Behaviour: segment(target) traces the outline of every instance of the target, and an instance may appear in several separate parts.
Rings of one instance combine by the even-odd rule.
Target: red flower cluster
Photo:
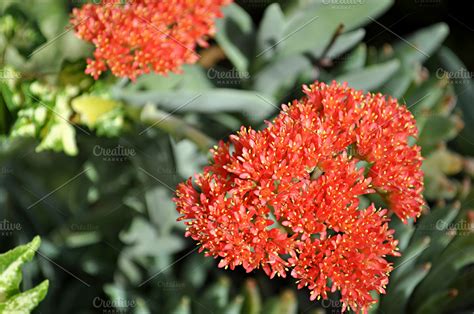
[[[198,241],[206,254],[221,259],[218,266],[234,268],[240,264],[249,272],[261,266],[270,277],[277,275],[285,277],[288,270],[297,279],[299,288],[306,286],[311,290],[311,300],[321,296],[326,299],[328,291],[340,290],[344,307],[365,311],[374,301],[369,292],[374,290],[383,293],[392,267],[384,258],[388,255],[398,255],[392,229],[388,230],[387,210],[377,210],[373,204],[363,209],[358,196],[379,192],[385,199],[392,209],[402,220],[419,215],[424,202],[421,195],[423,189],[420,148],[409,144],[409,138],[416,136],[417,131],[413,117],[408,110],[394,99],[372,94],[365,94],[334,82],[330,86],[320,82],[303,89],[306,97],[283,108],[279,116],[262,131],[242,128],[238,134],[230,137],[231,144],[222,142],[213,151],[213,164],[205,168],[203,174],[196,175],[194,186],[191,179],[178,186],[175,201],[182,220],[186,220],[187,235]]]
[[[86,73],[90,74],[96,79],[109,67],[114,75],[134,79],[138,76],[153,71],[160,74],[165,74],[171,71],[178,71],[183,64],[196,62],[198,56],[195,51],[196,45],[206,46],[205,37],[214,33],[214,19],[221,15],[220,7],[231,2],[230,0],[105,0],[98,4],[87,4],[79,9],[74,9],[71,21],[78,36],[84,40],[92,42],[96,47],[94,54],[95,60],[89,59]]]

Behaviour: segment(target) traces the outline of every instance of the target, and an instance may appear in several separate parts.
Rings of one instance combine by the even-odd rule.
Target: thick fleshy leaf
[[[447,25],[443,23],[439,23],[418,31],[411,35],[407,36],[405,40],[398,41],[394,46],[395,55],[400,58],[403,63],[412,64],[416,62],[421,63],[428,59],[439,47],[447,36],[449,32],[449,29]]]
[[[250,280],[247,280],[244,286],[244,293],[245,299],[243,307],[244,312],[246,313],[253,314],[257,314],[261,313],[262,307],[262,301],[259,289],[258,290],[257,282],[254,280],[248,279]]]
[[[396,72],[400,65],[399,61],[393,60],[380,64],[372,65],[367,67],[362,70],[353,72],[349,72],[341,75],[333,79],[339,82],[346,82],[352,87],[356,89],[361,89],[369,91],[374,91],[390,78]]]
[[[304,72],[312,67],[311,62],[306,58],[300,55],[289,57],[269,65],[256,74],[254,81],[254,89],[259,92],[267,95],[271,95],[277,99],[287,96],[290,89],[292,89],[299,76]]]
[[[416,260],[424,250],[428,248],[431,242],[430,237],[426,236],[410,244],[401,257],[397,258],[395,263],[394,268],[390,276],[390,282],[397,282],[409,272],[412,268],[412,266],[416,264]]]
[[[349,4],[341,2],[321,1],[314,2],[308,5],[303,5],[289,17],[283,35],[284,39],[278,46],[279,55],[282,57],[310,51],[316,49],[315,42],[320,47],[326,47],[339,26],[343,23],[345,31],[349,31],[371,22],[371,18],[375,18],[383,12],[392,4],[392,0],[370,0]]]
[[[386,295],[383,297],[379,308],[381,313],[393,314],[397,314],[401,311],[405,311],[405,307],[411,295],[415,288],[421,280],[423,280],[428,273],[430,269],[430,264],[425,264],[427,265],[417,266],[412,270],[403,275],[403,277],[398,280],[396,284],[391,284],[388,289]]]
[[[248,70],[249,64],[249,58],[253,50],[255,38],[254,37],[254,28],[252,20],[248,13],[236,4],[230,4],[223,9],[224,17],[216,21],[217,32],[215,37],[220,46],[225,52],[227,56],[238,70],[243,72]]]
[[[285,25],[285,17],[278,3],[273,3],[265,10],[257,35],[257,46],[256,44],[257,52],[257,58],[261,58],[266,60],[270,58],[274,54],[274,50],[282,38],[283,33]]]
[[[335,41],[327,51],[326,55],[324,57],[331,59],[333,59],[348,51],[362,40],[365,35],[365,29],[358,29],[353,31],[345,33],[337,37]],[[310,52],[313,57],[317,58],[321,57],[321,55],[324,51],[324,47],[318,45],[315,49]]]
[[[189,298],[185,297],[183,297],[176,308],[169,314],[191,314],[191,303]]]
[[[363,43],[355,48],[352,52],[343,57],[340,65],[335,69],[336,73],[348,73],[353,71],[357,71],[361,70],[364,66],[366,62],[367,56],[367,46]]]
[[[443,76],[452,77],[451,81],[456,92],[457,100],[457,106],[462,110],[463,118],[465,122],[465,126],[460,135],[456,140],[456,147],[461,151],[467,154],[474,155],[474,108],[473,104],[474,94],[474,84],[472,80],[472,75],[468,73],[466,66],[462,62],[449,48],[443,47],[439,53],[439,57],[446,73],[441,68],[437,70],[436,76]]]
[[[413,67],[406,65],[402,64],[396,74],[391,77],[391,79],[386,82],[381,88],[381,92],[392,96],[396,98],[401,98],[405,93],[408,89],[414,78],[414,71]]]
[[[252,121],[260,121],[279,108],[271,96],[261,95],[255,92],[231,89],[218,88],[220,89],[207,90],[200,92],[185,91],[173,92],[155,92],[151,91],[136,93],[123,92],[118,96],[123,100],[131,104],[142,106],[150,103],[155,104],[174,113],[187,112],[212,113],[223,112],[239,112],[244,114]]]
[[[474,263],[474,237],[471,235],[459,234],[449,245],[438,258],[434,261],[432,269],[426,278],[421,282],[412,299],[413,304],[420,306],[432,295],[437,291],[442,291],[448,288],[455,278],[457,273],[464,267],[470,264]]]
[[[423,149],[425,153],[433,150],[440,142],[444,141],[448,141],[454,138],[458,134],[459,130],[459,120],[454,117],[449,117],[438,115],[432,115],[427,118],[420,133],[418,143]]]

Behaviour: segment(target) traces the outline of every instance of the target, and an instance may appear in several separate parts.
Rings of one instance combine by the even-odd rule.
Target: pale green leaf
[[[334,79],[339,83],[346,82],[352,87],[356,89],[361,89],[369,91],[372,91],[379,87],[391,77],[396,72],[400,65],[400,62],[397,60],[393,60],[380,64],[372,65],[367,67],[362,70],[353,72],[349,72],[339,76]]]
[[[224,17],[216,21],[217,32],[215,37],[217,42],[225,52],[227,56],[238,70],[244,72],[248,70],[249,62],[249,56],[253,47],[253,38],[254,28],[252,20],[248,13],[236,4],[230,4],[223,9]]]
[[[383,12],[392,4],[392,0],[366,0],[368,1],[358,2],[347,5],[341,2],[335,4],[329,1],[319,1],[303,7],[298,10],[290,17],[283,34],[283,40],[279,45],[279,53],[281,57],[310,51],[315,49],[316,44],[321,47],[326,47],[337,29],[343,23],[345,31],[349,31],[368,23]]]

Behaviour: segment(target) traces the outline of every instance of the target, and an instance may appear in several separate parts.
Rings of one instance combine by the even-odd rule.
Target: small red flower
[[[399,256],[392,230],[388,229],[387,209],[378,210],[372,205],[361,209],[360,196],[377,192],[383,195],[391,210],[403,220],[418,216],[424,203],[421,193],[423,189],[420,148],[409,144],[409,137],[416,137],[417,131],[413,117],[408,110],[394,99],[372,94],[367,94],[333,82],[330,86],[322,83],[302,87],[306,97],[283,108],[279,116],[262,131],[242,128],[237,134],[230,137],[230,143],[221,142],[213,151],[213,163],[196,176],[194,183],[190,179],[178,186],[175,201],[179,212],[187,227],[186,235],[198,241],[206,255],[220,258],[219,266],[234,268],[241,265],[249,272],[261,266],[270,277],[277,275],[285,277],[288,270],[297,279],[299,288],[306,286],[311,290],[311,300],[320,297],[327,298],[327,292],[339,290],[344,308],[366,311],[373,302],[370,291],[384,292],[392,266],[386,259],[387,255]]]
[[[90,74],[96,79],[109,68],[114,75],[134,79],[138,76],[152,71],[161,74],[166,74],[171,71],[178,72],[183,64],[197,62],[198,54],[194,51],[197,45],[206,46],[206,37],[214,33],[214,19],[221,16],[220,7],[231,2],[230,0],[113,0],[106,0],[96,4],[87,4],[78,9],[74,9],[71,20],[77,35],[82,39],[93,43],[96,47],[94,54],[95,60],[89,59],[86,73]]]

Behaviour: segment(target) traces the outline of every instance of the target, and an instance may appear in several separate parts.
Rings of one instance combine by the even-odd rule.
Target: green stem
[[[190,140],[196,144],[201,151],[206,152],[216,143],[216,141],[189,124],[185,121],[172,115],[172,114],[157,109],[155,105],[150,104],[143,107],[141,111],[132,113],[132,117],[134,117],[138,120],[154,128],[157,128],[166,132],[179,139],[186,138]]]

